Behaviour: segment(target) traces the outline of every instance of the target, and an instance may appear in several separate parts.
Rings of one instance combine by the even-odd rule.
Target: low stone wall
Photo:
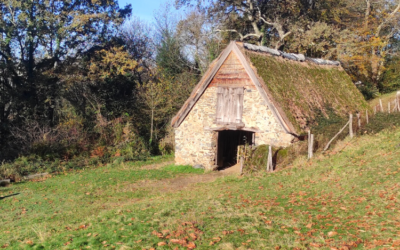
[[[202,164],[206,169],[210,169],[214,168],[217,149],[217,132],[212,130],[218,127],[215,121],[217,98],[217,87],[209,87],[204,93],[179,127],[175,129],[175,158],[176,164],[189,165]],[[244,93],[243,106],[243,121],[245,125],[244,130],[251,127],[259,129],[261,132],[255,134],[255,145],[267,144],[284,147],[289,146],[292,139],[292,135],[286,134],[284,130],[268,107],[261,95],[255,88],[247,88]]]

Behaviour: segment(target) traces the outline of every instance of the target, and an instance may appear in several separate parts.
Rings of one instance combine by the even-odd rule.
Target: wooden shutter
[[[217,94],[217,109],[216,122],[220,124],[238,124],[242,123],[243,103],[243,98],[244,88],[236,88],[218,87]]]
[[[220,87],[218,87],[217,92],[217,103],[216,122],[218,123],[222,123],[222,113],[224,101],[223,99],[224,93],[224,88]]]
[[[235,100],[236,108],[236,118],[235,123],[242,123],[243,105],[243,99],[244,89],[242,88],[236,88],[235,90],[235,94],[236,102]]]

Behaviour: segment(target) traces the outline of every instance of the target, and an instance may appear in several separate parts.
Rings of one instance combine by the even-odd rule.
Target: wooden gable
[[[231,88],[242,87],[256,89],[256,88],[246,70],[235,53],[232,51],[228,56],[222,65],[219,69],[214,77],[208,87],[233,87]]]
[[[240,49],[237,46],[236,42],[231,42],[229,45],[211,65],[200,81],[193,90],[191,95],[180,109],[176,116],[172,118],[171,124],[174,128],[179,127],[188,114],[207,88],[211,86],[218,87],[224,87],[224,85],[229,88],[243,87],[248,88],[254,88],[259,92],[274,115],[287,133],[294,134],[295,130],[293,126],[280,109],[278,111],[273,102],[271,97],[268,94],[268,90],[266,86],[262,85],[258,77]]]

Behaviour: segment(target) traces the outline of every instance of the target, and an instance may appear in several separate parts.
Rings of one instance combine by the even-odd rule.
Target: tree
[[[378,86],[381,80],[381,76],[385,69],[384,64],[388,55],[391,50],[393,42],[397,40],[396,35],[398,34],[400,22],[400,1],[385,0],[383,1],[367,0],[361,1],[362,0],[352,1],[344,1],[347,11],[343,11],[340,20],[340,24],[346,27],[350,34],[338,44],[338,49],[341,59],[355,80],[372,83],[373,86]]]
[[[178,19],[173,16],[171,6],[165,5],[161,11],[155,16],[156,24],[155,45],[156,43],[156,63],[158,68],[162,70],[164,74],[171,77],[176,76],[184,72],[188,71],[192,71],[194,68],[194,64],[185,56],[184,52],[184,46],[178,36],[176,28],[177,28]]]
[[[135,16],[131,16],[130,18],[126,20],[122,26],[121,36],[128,50],[136,61],[143,64],[147,67],[151,66],[154,59],[155,54],[154,33],[155,32],[152,26],[139,18]]]
[[[250,0],[224,0],[220,1],[209,1],[208,6],[210,7],[205,7],[209,16],[212,20],[216,20],[224,26],[217,31],[236,33],[240,41],[252,39],[259,44],[263,44],[267,43],[272,44],[273,47],[278,48],[283,45],[286,38],[292,34],[293,24],[302,18],[300,10],[302,6],[302,1],[292,0],[270,0],[266,1]],[[179,7],[192,4],[192,0],[176,0],[176,5]],[[195,2],[199,5],[205,1],[199,0]]]
[[[15,125],[26,119],[35,119],[43,123],[54,125],[57,121],[56,111],[61,99],[60,95],[64,87],[60,76],[68,66],[81,59],[83,54],[95,46],[101,46],[115,36],[117,27],[131,11],[130,5],[121,10],[115,0],[106,1],[69,0],[65,1],[55,0],[32,0],[28,1],[6,0],[0,0],[0,69],[1,75],[0,82],[2,93],[0,104],[1,140],[4,140],[11,123]]]
[[[222,43],[221,45],[222,40],[219,34],[213,31],[218,27],[215,23],[210,22],[205,13],[201,8],[194,8],[189,10],[184,18],[177,23],[177,35],[186,53],[186,57],[191,59],[194,63],[194,69],[202,73],[206,71],[210,63],[218,56],[221,51]]]

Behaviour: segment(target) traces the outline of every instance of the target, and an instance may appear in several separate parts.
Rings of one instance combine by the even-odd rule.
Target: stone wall
[[[215,123],[217,96],[217,87],[208,87],[185,119],[178,128],[175,129],[175,158],[176,164],[189,165],[201,164],[207,169],[213,169],[215,162],[217,147],[217,132],[212,129],[219,127]],[[243,105],[243,120],[245,126],[244,131],[247,128],[255,128],[262,132],[255,133],[255,145],[270,144],[274,146],[281,146],[285,147],[289,145],[293,137],[285,132],[267,105],[259,92],[253,87],[246,87],[244,94]]]

